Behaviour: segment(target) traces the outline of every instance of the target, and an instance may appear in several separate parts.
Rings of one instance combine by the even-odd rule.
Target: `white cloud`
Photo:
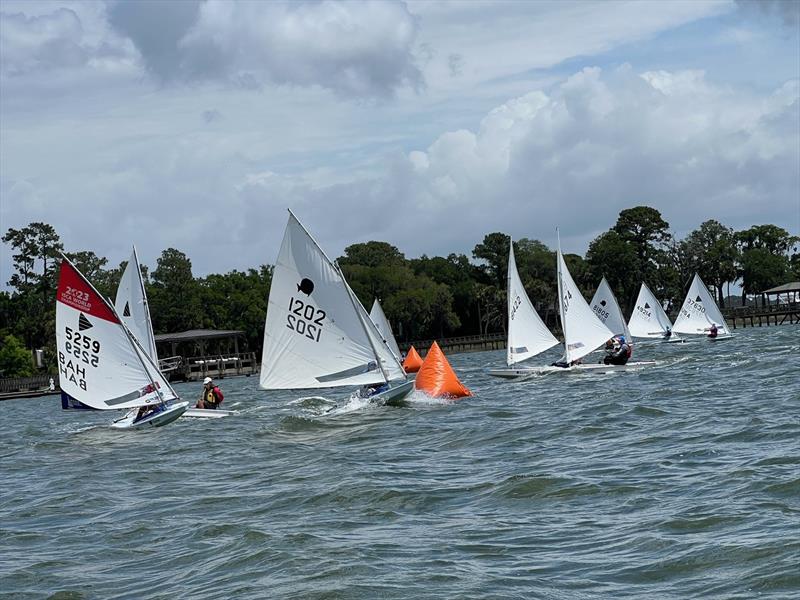
[[[410,54],[418,25],[402,3],[385,1],[347,2],[336,0],[309,3],[206,0],[201,2],[136,3],[124,2],[111,4],[111,20],[115,27],[134,41],[150,71],[166,81],[216,80],[256,89],[265,84],[319,86],[349,97],[390,97],[399,87],[419,88],[422,80]]]

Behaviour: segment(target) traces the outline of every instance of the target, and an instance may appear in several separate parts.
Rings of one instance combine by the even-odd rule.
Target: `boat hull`
[[[216,419],[226,417],[232,414],[232,411],[216,409],[207,409],[189,408],[181,415],[185,418],[199,418]]]
[[[719,335],[715,338],[707,337],[708,340],[712,342],[729,340],[733,338],[733,335],[728,334],[726,335]]]
[[[136,419],[138,408],[131,410],[123,417],[114,421],[111,425],[112,429],[130,430],[164,426],[174,421],[184,414],[188,408],[189,402],[178,402],[169,406],[164,410],[137,420]]]
[[[370,397],[370,401],[373,402],[383,404],[389,404],[401,402],[405,398],[414,390],[414,381],[410,380]]]
[[[497,369],[489,371],[489,375],[501,378],[513,380],[518,379],[525,379],[552,373],[589,373],[604,374],[616,372],[631,371],[656,365],[656,361],[640,361],[636,362],[630,362],[624,365],[586,364],[580,364],[567,367],[546,366],[515,369]]]

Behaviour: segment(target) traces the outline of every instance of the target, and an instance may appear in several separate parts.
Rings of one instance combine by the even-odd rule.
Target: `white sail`
[[[408,379],[400,361],[399,354],[396,356],[389,346],[387,341],[378,329],[363,305],[360,302],[348,284],[348,288],[355,306],[361,318],[370,340],[375,353],[379,359],[381,368],[384,373],[386,381],[390,381],[402,379]]]
[[[565,341],[565,352],[564,361],[570,363],[583,357],[602,345],[613,336],[612,332],[597,318],[585,300],[570,274],[565,263],[559,244],[557,256],[557,264],[560,314]]]
[[[635,305],[628,324],[629,331],[634,337],[647,338],[662,338],[667,329],[671,329],[672,325],[662,305],[645,283],[642,283]]]
[[[606,326],[610,331],[616,335],[625,335],[626,341],[631,342],[631,334],[626,323],[622,312],[610,286],[605,277],[603,277],[594,295],[590,304],[591,308],[594,313]]]
[[[168,401],[178,397],[144,350],[120,320],[112,307],[65,257],[61,264],[56,307],[56,337],[61,390],[66,394],[95,409],[122,409]]]
[[[727,325],[721,312],[712,296],[698,274],[695,275],[679,314],[675,322],[673,330],[678,333],[689,334],[706,334],[713,323],[717,325],[719,335],[730,334],[730,330]]]
[[[136,338],[152,360],[156,365],[158,360],[154,336],[145,289],[137,254],[134,246],[131,257],[120,280],[114,304],[117,314]]]
[[[377,298],[375,298],[369,316],[382,337],[384,342],[399,361],[402,355],[394,336],[389,322]]]
[[[513,250],[513,241],[510,240],[507,281],[508,311],[508,327],[507,366],[523,361],[540,353],[559,343],[541,319],[532,304],[521,281],[516,265]]]
[[[383,360],[379,364],[369,331],[373,326],[367,315],[366,324],[356,305],[360,305],[351,293],[338,267],[331,262],[291,212],[274,270],[268,302],[260,380],[261,388],[268,389],[320,388],[381,383],[390,379],[390,373],[384,375]],[[375,329],[375,338],[381,338]]]

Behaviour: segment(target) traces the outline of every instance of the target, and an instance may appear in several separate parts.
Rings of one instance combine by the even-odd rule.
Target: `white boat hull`
[[[232,414],[233,411],[222,410],[218,409],[207,409],[189,408],[181,415],[185,418],[203,418],[216,419],[226,417]]]
[[[170,405],[166,409],[153,414],[148,415],[141,419],[135,420],[139,409],[135,408],[130,411],[123,417],[114,421],[110,426],[115,429],[123,429],[128,430],[164,426],[176,420],[188,409],[189,402],[179,402]]]
[[[636,362],[630,362],[624,365],[586,364],[580,364],[567,367],[546,366],[512,369],[497,369],[489,371],[489,375],[506,379],[524,379],[551,373],[592,373],[603,374],[617,372],[638,370],[647,367],[656,365],[656,361],[638,361]]]
[[[707,336],[708,340],[713,342],[718,341],[722,341],[730,339],[734,338],[732,337],[734,336],[730,334],[726,334],[724,335],[719,335],[713,338]]]
[[[414,388],[414,381],[410,380],[370,397],[369,401],[384,404],[388,404],[400,402],[412,392]]]

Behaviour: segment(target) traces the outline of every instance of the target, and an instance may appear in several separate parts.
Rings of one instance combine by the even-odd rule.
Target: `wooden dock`
[[[734,329],[739,328],[800,324],[800,302],[769,305],[761,307],[750,306],[746,307],[738,307],[723,310],[723,314],[730,327]]]
[[[507,337],[505,333],[491,333],[489,334],[436,339],[420,340],[409,342],[398,343],[400,350],[405,353],[413,345],[418,352],[424,356],[435,340],[445,354],[450,354],[481,351],[505,349]]]

